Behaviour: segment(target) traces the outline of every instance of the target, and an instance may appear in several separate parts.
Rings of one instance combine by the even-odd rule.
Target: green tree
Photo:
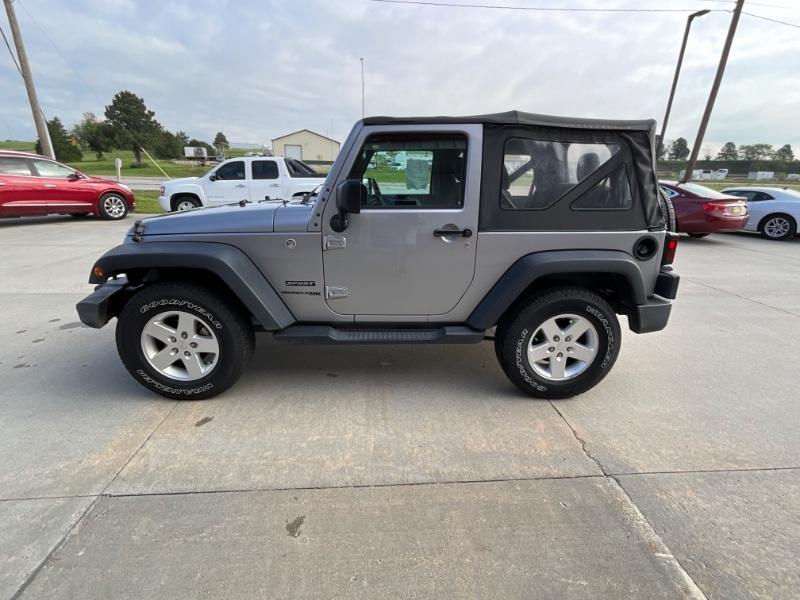
[[[163,129],[155,118],[155,113],[147,108],[142,98],[126,90],[116,93],[110,105],[105,108],[105,115],[116,146],[122,148],[130,148],[133,152],[137,163],[141,164],[142,149],[144,145],[152,145],[163,133]]]
[[[110,130],[107,123],[99,121],[93,112],[89,112],[83,113],[81,122],[73,127],[73,135],[81,144],[87,147],[94,152],[99,160],[103,160],[103,153],[111,150],[113,146],[113,142]]]
[[[735,143],[731,142],[726,142],[722,147],[717,154],[717,160],[738,160],[738,152]]]
[[[78,145],[74,143],[60,119],[57,116],[47,122],[47,125],[56,159],[63,162],[77,162],[82,160],[82,153]],[[42,154],[41,140],[37,139],[36,146],[36,153]]]
[[[680,137],[675,140],[671,143],[669,151],[669,156],[670,160],[684,160],[689,156],[690,152],[687,139]]]
[[[225,135],[221,132],[217,132],[217,133],[214,139],[213,146],[220,151],[224,151],[230,147],[229,143]]]
[[[757,160],[766,160],[772,158],[775,153],[771,144],[759,143],[756,144],[740,146],[740,157],[744,160],[754,161]]]
[[[163,130],[155,139],[152,145],[154,154],[159,158],[170,159],[179,158],[183,153],[181,141],[176,134]]]
[[[774,159],[778,161],[785,162],[791,162],[795,160],[795,156],[790,144],[786,144],[774,152]]]
[[[191,138],[187,143],[187,146],[194,147],[204,147],[207,151],[208,154],[213,155],[215,151],[213,147],[209,144],[207,142],[201,141],[195,138]]]
[[[656,151],[656,156],[657,160],[664,160],[666,153],[666,148],[660,136],[657,136]]]
[[[183,131],[177,131],[175,134],[176,138],[179,143],[181,147],[181,154],[184,146],[189,146],[189,136]]]

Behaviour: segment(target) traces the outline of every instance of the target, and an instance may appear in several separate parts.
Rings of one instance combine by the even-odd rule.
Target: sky
[[[220,129],[233,142],[262,143],[304,127],[342,141],[361,114],[361,56],[365,61],[366,115],[460,115],[513,110],[582,117],[662,119],[687,15],[698,8],[716,11],[694,20],[666,138],[685,137],[693,143],[720,55],[734,2],[725,0],[447,0],[453,3],[552,7],[686,9],[686,12],[544,12],[390,4],[365,0],[15,0],[15,4],[43,111],[49,118],[56,115],[70,128],[87,110],[101,116],[114,93],[125,88],[141,96],[165,128],[210,141]],[[791,144],[800,155],[800,29],[742,15],[704,146],[715,150],[725,142]],[[35,131],[23,85],[6,49],[0,45],[0,139],[35,139]],[[746,0],[745,11],[800,25],[800,0]],[[1,13],[0,26],[10,36],[6,13]]]

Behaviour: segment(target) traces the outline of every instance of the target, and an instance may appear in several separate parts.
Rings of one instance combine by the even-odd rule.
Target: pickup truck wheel
[[[127,202],[122,196],[116,193],[107,193],[100,198],[99,205],[99,211],[101,218],[108,220],[119,220],[125,217],[129,210]]]
[[[617,317],[610,305],[598,295],[586,289],[570,287],[552,290],[534,298],[514,315],[502,321],[495,340],[498,359],[508,378],[519,388],[535,398],[557,399],[571,397],[591,389],[607,375],[615,362],[620,349],[621,331]]]
[[[191,197],[187,196],[182,196],[173,201],[173,210],[178,211],[182,211],[191,210],[200,207],[201,205],[199,201]]]
[[[119,316],[116,331],[116,341],[119,354],[130,374],[145,387],[165,397],[176,399],[205,399],[221,393],[237,381],[254,352],[254,334],[248,318],[222,297],[204,287],[188,283],[169,282],[153,284],[142,289],[127,302]]]

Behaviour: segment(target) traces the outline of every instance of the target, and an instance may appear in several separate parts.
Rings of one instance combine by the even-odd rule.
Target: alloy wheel
[[[552,381],[566,381],[578,376],[590,366],[596,357],[599,346],[599,337],[596,328],[587,318],[574,314],[560,314],[545,321],[534,332],[527,347],[527,358],[530,366],[541,378]]]
[[[141,332],[141,349],[149,365],[164,377],[180,381],[195,381],[208,375],[219,363],[220,345],[216,336],[206,323],[194,315],[183,311],[169,311],[154,316],[147,323]]]
[[[118,196],[112,195],[106,197],[103,202],[103,209],[108,216],[113,219],[118,219],[123,217],[126,213],[127,208],[124,200]]]

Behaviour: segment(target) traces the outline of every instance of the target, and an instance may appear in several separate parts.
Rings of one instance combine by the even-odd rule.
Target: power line
[[[764,16],[746,12],[743,11],[742,14],[764,20],[796,28],[800,28],[800,25]]]
[[[24,78],[22,71],[15,55],[12,50],[9,42],[3,29],[0,26],[0,33],[2,36],[9,53],[15,66],[20,74]]]
[[[680,13],[693,12],[695,9],[629,8],[591,8],[569,7],[544,7],[476,4],[464,4],[452,2],[444,2],[429,0],[368,0],[374,2],[392,4],[415,5],[454,8],[489,9],[502,10],[553,12],[590,12],[613,13]],[[723,12],[723,9],[715,9],[714,12]]]
[[[34,23],[44,36],[58,53],[64,61],[78,77],[90,93],[94,96],[96,101],[102,105],[104,103],[82,75],[79,70],[75,68],[66,56],[55,42],[33,16],[19,0],[14,0],[16,4],[20,6]],[[169,176],[151,156],[140,142],[136,134],[124,125],[123,127],[128,133],[143,152],[153,163],[160,172],[169,179]]]

